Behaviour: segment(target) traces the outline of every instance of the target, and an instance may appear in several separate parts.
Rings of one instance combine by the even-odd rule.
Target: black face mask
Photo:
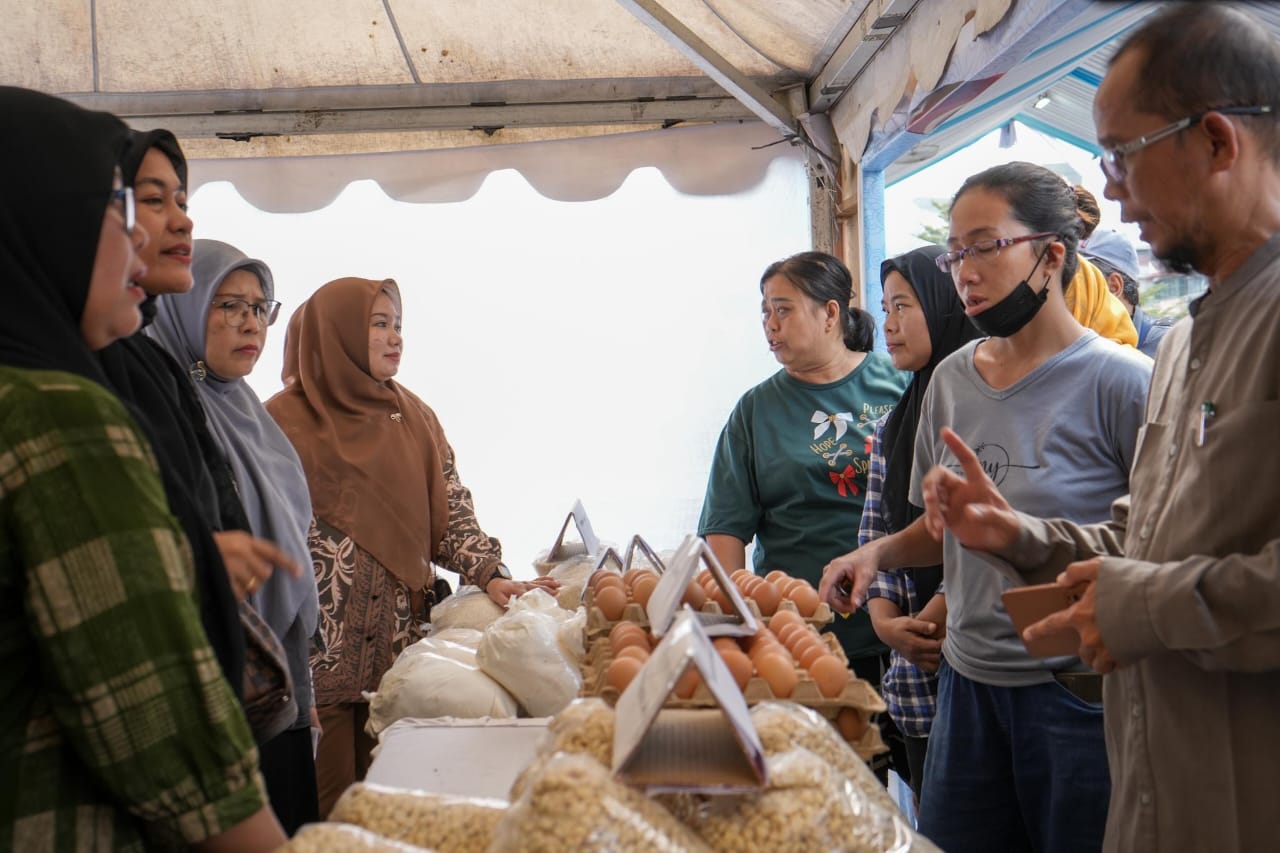
[[[1048,277],[1038,294],[1029,287],[1028,280],[1038,267],[1048,246],[1039,255],[1031,271],[1006,297],[982,312],[968,318],[985,336],[1007,338],[1018,332],[1031,321],[1046,301],[1049,285]]]

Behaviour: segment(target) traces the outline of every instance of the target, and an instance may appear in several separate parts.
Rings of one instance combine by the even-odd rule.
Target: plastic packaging
[[[429,634],[429,638],[450,642],[476,650],[483,635],[483,630],[465,628],[444,628],[434,629]]]
[[[870,800],[861,790],[823,759],[805,749],[794,749],[768,758],[770,786],[759,794],[705,799],[693,823],[700,837],[715,851],[742,853],[826,853],[833,850],[849,853],[921,853],[937,849],[911,830],[896,809],[889,811]]]
[[[462,797],[392,788],[359,782],[347,788],[332,810],[330,820],[358,825],[386,837],[447,853],[484,853],[491,842],[495,828],[508,807],[507,801]]]
[[[514,801],[523,794],[531,778],[539,774],[547,760],[556,753],[585,754],[597,761],[605,768],[611,768],[615,720],[615,711],[604,700],[597,698],[580,699],[573,701],[550,720],[535,757],[521,772],[514,781],[509,796]]]
[[[405,648],[397,658],[397,663],[407,658],[423,654],[431,653],[471,665],[476,666],[476,649],[483,633],[467,629],[450,629],[447,633],[454,636],[463,631],[475,635],[475,645],[468,645],[441,638],[435,635],[429,636]]]
[[[364,694],[369,703],[369,719],[365,730],[374,737],[397,720],[408,717],[422,718],[455,717],[471,718],[480,717],[510,718],[516,716],[518,709],[515,699],[499,684],[483,672],[477,666],[430,652],[400,658],[383,677],[376,692]]]
[[[556,564],[547,572],[547,576],[560,582],[561,586],[556,596],[559,606],[568,611],[574,611],[579,607],[583,590],[598,561],[595,555],[580,555]]]
[[[657,803],[638,792],[614,781],[609,771],[587,755],[559,753],[550,757],[530,780],[522,797],[513,803],[495,830],[491,853],[561,853],[565,851],[598,851],[604,853],[619,851],[707,851],[707,847],[688,829]]]
[[[798,747],[805,749],[826,761],[842,776],[848,779],[868,798],[900,815],[900,810],[865,762],[854,751],[829,721],[813,709],[789,702],[762,702],[751,709],[752,720],[767,756],[781,754]]]
[[[336,851],[355,853],[432,853],[429,849],[386,838],[361,827],[340,823],[313,823],[304,826],[284,845],[276,849],[276,853],[332,853]]]
[[[488,596],[485,592],[474,586],[462,586],[452,595],[432,607],[431,612],[432,632],[453,628],[467,628],[482,631],[506,612]]]
[[[561,609],[544,590],[534,589],[522,595],[509,606],[509,612],[487,628],[478,650],[477,659],[482,670],[506,688],[530,716],[549,716],[561,710],[575,698],[581,688],[582,628],[577,616]]]

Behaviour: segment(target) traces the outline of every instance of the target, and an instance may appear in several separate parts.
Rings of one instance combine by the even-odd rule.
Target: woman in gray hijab
[[[307,483],[296,451],[243,378],[251,373],[264,347],[268,328],[279,312],[270,268],[227,244],[213,240],[196,240],[193,249],[193,288],[187,293],[163,297],[150,332],[188,372],[204,404],[210,427],[230,463],[234,481],[255,536],[272,541],[299,565],[311,566],[307,537],[312,512]],[[287,656],[300,715],[288,730],[261,746],[261,765],[272,805],[287,833],[292,834],[301,824],[319,820],[310,729],[314,718],[308,643],[317,626],[318,602],[314,572],[305,571],[297,578],[277,571],[250,593],[249,601],[280,639]]]

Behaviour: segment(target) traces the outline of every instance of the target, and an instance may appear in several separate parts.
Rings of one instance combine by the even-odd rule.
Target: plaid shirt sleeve
[[[876,423],[871,440],[864,506],[859,528],[859,547],[889,534],[881,511],[882,505],[881,500],[885,468],[882,446],[883,429],[888,418],[887,414]],[[900,583],[895,573],[879,572],[867,590],[867,598],[886,598],[902,607],[905,602]]]
[[[489,536],[482,530],[476,517],[472,495],[462,482],[457,470],[455,456],[452,447],[448,447],[443,467],[447,486],[450,515],[448,527],[439,547],[435,561],[446,568],[459,574],[464,581],[483,590],[494,577],[502,564],[501,545],[497,539]]]
[[[191,553],[176,521],[169,514],[151,450],[118,401],[92,383],[71,375],[0,368],[0,531],[0,575],[16,594],[5,597],[0,625],[0,660],[11,724],[1,729],[0,790],[0,846],[12,849],[118,849],[140,844],[199,843],[256,813],[266,802],[252,735],[205,637],[194,598]]]
[[[891,718],[907,736],[927,736],[935,713],[936,676],[925,673],[895,652],[891,650],[889,668],[882,680],[881,689]],[[880,508],[885,470],[882,441],[887,415],[877,422],[872,439],[864,507],[859,530],[859,544],[864,545],[889,534]],[[897,605],[903,614],[912,614],[919,610],[910,573],[898,571],[879,571],[869,587],[866,598],[883,598]]]

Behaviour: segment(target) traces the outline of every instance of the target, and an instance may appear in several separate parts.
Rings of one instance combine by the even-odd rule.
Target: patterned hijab
[[[967,318],[950,275],[939,270],[933,260],[945,250],[938,246],[926,246],[884,261],[881,268],[882,285],[891,272],[898,272],[914,290],[926,318],[932,350],[928,363],[914,374],[886,423],[882,439],[886,470],[882,494],[883,513],[892,532],[901,531],[921,514],[921,510],[908,502],[917,430],[924,396],[935,369],[942,360],[968,342],[982,336]]]
[[[401,301],[397,283],[344,277],[321,286],[292,316],[286,338],[283,377],[286,387],[265,404],[294,446],[306,471],[314,514],[344,532],[412,590],[421,590],[429,578],[429,565],[448,527],[449,507],[443,467],[447,446],[441,426],[430,408],[396,381],[378,382],[369,373],[369,331],[373,302],[385,290],[399,311]]]
[[[302,620],[303,637],[314,634],[318,616],[318,598],[307,538],[311,515],[311,504],[306,479],[294,448],[244,379],[224,380],[205,367],[206,332],[211,303],[222,281],[234,271],[244,269],[256,274],[266,300],[274,299],[273,279],[269,267],[227,244],[213,240],[195,240],[193,247],[193,289],[186,294],[170,295],[159,301],[157,316],[149,331],[190,374],[203,404],[211,432],[226,455],[254,535],[274,542],[304,570],[299,579],[277,570],[252,597],[253,605],[279,637],[285,637],[296,619]]]

